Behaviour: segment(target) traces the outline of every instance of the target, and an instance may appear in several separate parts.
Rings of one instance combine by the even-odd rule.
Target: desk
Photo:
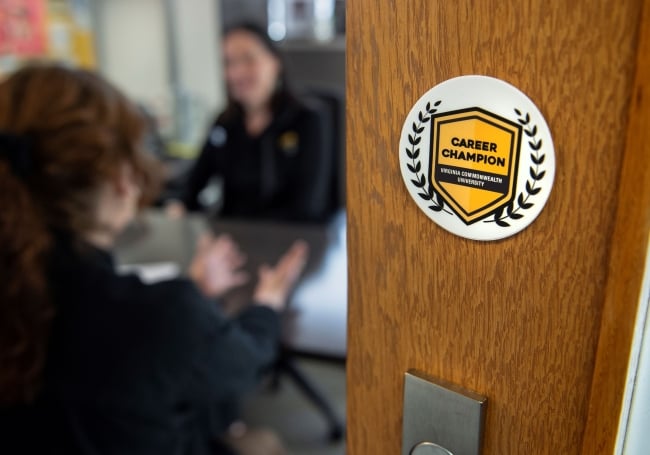
[[[238,243],[248,258],[245,268],[255,278],[257,268],[263,263],[274,263],[295,239],[304,239],[310,246],[310,257],[304,273],[290,299],[289,310],[284,322],[284,343],[287,348],[298,353],[338,359],[344,359],[346,355],[347,307],[347,265],[345,223],[345,213],[340,213],[326,226],[306,226],[285,224],[218,220],[208,223],[204,217],[193,214],[178,220],[171,220],[158,210],[146,211],[137,222],[119,239],[116,250],[116,259],[119,264],[147,263],[173,261],[183,270],[187,270],[195,248],[196,240],[201,233],[211,228],[216,234],[227,233]],[[232,309],[249,300],[256,280],[252,280],[251,284],[231,292],[225,298],[227,309]]]

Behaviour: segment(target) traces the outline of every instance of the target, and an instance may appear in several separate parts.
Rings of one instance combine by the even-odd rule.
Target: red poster
[[[31,56],[44,54],[46,50],[46,28],[45,21],[46,7],[45,0],[0,0],[0,54],[13,54],[19,56]]]

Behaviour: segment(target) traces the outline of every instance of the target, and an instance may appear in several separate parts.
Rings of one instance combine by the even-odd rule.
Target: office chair
[[[323,125],[324,131],[331,131],[327,138],[326,148],[331,154],[332,164],[330,202],[329,212],[333,215],[345,204],[344,188],[345,182],[343,176],[345,175],[343,166],[344,160],[344,103],[342,95],[333,90],[320,88],[310,89],[303,97],[311,106],[315,106],[323,113]],[[327,422],[329,429],[328,439],[335,443],[343,438],[345,430],[344,422],[336,413],[330,403],[314,382],[299,368],[294,359],[302,354],[282,347],[273,372],[271,385],[273,389],[279,388],[281,376],[287,375],[305,396],[316,407]]]
[[[330,131],[329,142],[326,146],[331,150],[332,167],[331,180],[330,207],[331,212],[335,213],[340,209],[345,206],[345,101],[343,93],[339,90],[332,88],[317,87],[308,89],[304,97],[306,99],[316,103],[323,114],[325,131]]]

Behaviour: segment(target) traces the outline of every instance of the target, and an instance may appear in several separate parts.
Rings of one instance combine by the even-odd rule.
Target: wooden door
[[[614,443],[650,221],[650,31],[650,2],[641,0],[516,1],[488,0],[348,0],[347,5],[347,122],[350,291],[348,381],[348,454],[399,454],[401,449],[403,373],[413,368],[488,396],[484,454],[611,454]],[[506,80],[528,94],[544,114],[554,137],[557,165],[555,185],[546,207],[535,223],[516,236],[501,241],[484,243],[459,238],[437,227],[412,203],[399,171],[398,146],[402,123],[414,102],[431,87],[447,79],[464,74],[482,74]]]

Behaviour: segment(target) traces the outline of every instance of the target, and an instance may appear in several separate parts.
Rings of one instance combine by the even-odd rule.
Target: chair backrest
[[[307,88],[303,96],[308,99],[315,99],[322,107],[328,118],[329,131],[325,133],[330,135],[329,146],[331,149],[333,164],[332,168],[331,181],[330,211],[334,212],[345,206],[345,102],[343,93],[339,90],[331,88],[317,87]]]

